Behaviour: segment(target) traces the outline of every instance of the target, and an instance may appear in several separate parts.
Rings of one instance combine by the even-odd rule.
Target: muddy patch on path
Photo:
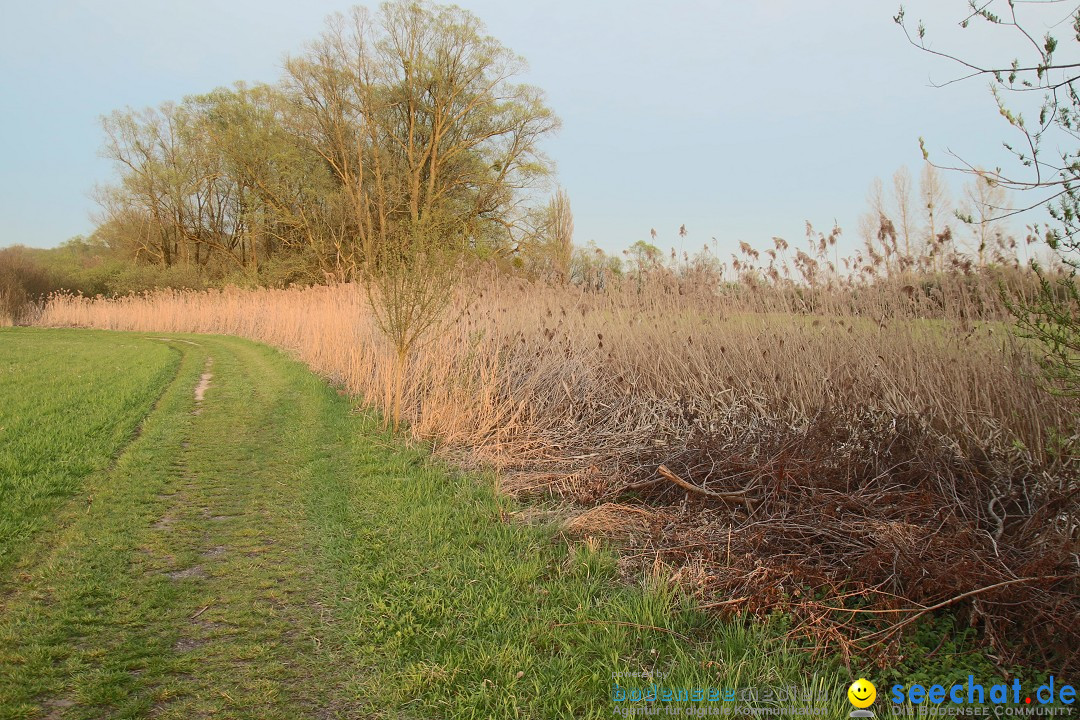
[[[213,376],[211,370],[213,362],[213,358],[208,356],[204,369],[196,386],[194,392],[196,407],[194,411],[195,414],[200,414],[202,409],[201,407],[206,392]]]
[[[44,720],[58,720],[63,717],[66,710],[76,705],[75,701],[67,698],[47,699],[43,704],[44,709],[48,710],[48,713],[44,716]]]
[[[192,567],[166,573],[168,578],[175,581],[189,579],[193,578],[198,579],[203,579],[208,576],[201,566],[196,565]]]

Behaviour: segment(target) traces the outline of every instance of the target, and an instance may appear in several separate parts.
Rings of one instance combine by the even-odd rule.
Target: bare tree
[[[417,226],[398,225],[387,243],[372,246],[372,255],[365,263],[364,287],[378,327],[391,344],[394,356],[389,406],[394,430],[399,429],[402,413],[403,385],[411,353],[427,335],[434,334],[446,317],[467,255],[467,238],[462,227],[455,227],[453,218],[436,218],[429,213]]]
[[[964,188],[964,206],[957,212],[958,217],[972,228],[973,237],[978,264],[981,268],[986,265],[988,252],[995,237],[994,232],[996,225],[1000,223],[1000,216],[1008,201],[1008,192],[995,182],[989,174],[976,175]],[[1002,248],[995,248],[999,257]]]
[[[569,279],[573,252],[574,221],[569,196],[564,189],[560,188],[549,203],[549,210],[551,214],[551,229],[549,237],[553,265],[561,280]]]
[[[519,243],[516,261],[529,275],[564,282],[570,279],[574,249],[573,242],[574,222],[569,197],[564,189],[559,188],[546,204],[531,213],[529,230]]]
[[[913,191],[910,171],[906,166],[902,166],[893,174],[893,192],[895,207],[895,224],[898,235],[902,242],[904,257],[910,261],[913,257],[912,241],[917,233],[917,216],[912,205],[913,199]]]
[[[559,126],[538,89],[512,81],[525,68],[522,60],[485,33],[480,20],[462,9],[419,2],[392,2],[373,14],[360,7],[331,19],[327,30],[305,55],[286,61],[288,89],[300,107],[296,128],[320,154],[340,182],[354,217],[363,277],[378,324],[393,345],[396,363],[392,417],[396,428],[401,417],[401,382],[411,350],[424,334],[436,328],[452,296],[457,267],[466,253],[509,253],[520,236],[529,190],[546,176],[551,166],[538,147],[541,138]]]
[[[952,204],[947,187],[938,169],[927,161],[923,166],[920,178],[920,199],[925,220],[925,240],[928,254],[935,258],[935,270],[942,271],[944,258],[948,249],[945,245],[945,239],[951,237],[944,219],[951,210]]]
[[[858,230],[873,267],[884,267],[886,274],[891,273],[899,266],[898,257],[897,236],[891,210],[885,193],[884,186],[880,178],[876,178],[872,181],[867,198],[869,209],[859,220]]]
[[[463,9],[420,2],[385,3],[374,16],[362,7],[332,18],[324,35],[305,55],[287,60],[287,81],[302,110],[302,131],[310,138],[349,196],[364,257],[375,257],[375,246],[391,242],[391,238],[426,225],[431,215],[441,224],[450,217],[465,230],[470,246],[487,251],[508,251],[514,244],[530,189],[549,172],[550,164],[539,148],[540,139],[558,127],[558,120],[544,104],[541,90],[512,81],[525,68],[522,60],[485,33],[481,21]]]

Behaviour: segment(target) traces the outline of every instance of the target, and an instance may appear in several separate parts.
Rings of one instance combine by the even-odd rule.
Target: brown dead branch
[[[657,470],[660,475],[671,482],[691,492],[728,502],[737,502],[752,508],[752,502],[744,496],[753,488],[747,487],[740,491],[728,492],[717,492],[705,489],[692,484],[682,479],[664,465],[660,465]]]

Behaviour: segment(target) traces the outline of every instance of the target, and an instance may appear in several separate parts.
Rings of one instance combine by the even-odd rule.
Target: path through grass
[[[0,718],[160,717],[165,718],[497,718],[613,717],[612,673],[654,671],[673,687],[808,686],[809,669],[763,627],[721,622],[693,611],[661,583],[646,591],[620,582],[611,553],[567,541],[554,528],[505,522],[514,509],[484,478],[450,471],[384,434],[376,421],[298,364],[263,346],[234,338],[23,330],[0,330],[0,427],[20,426],[20,443],[0,445],[1,480],[8,493],[11,477],[58,500],[5,506],[8,526],[38,529],[22,535],[0,575]],[[200,401],[195,390],[203,374],[211,376]],[[47,420],[34,421],[35,408],[48,408]],[[845,714],[841,691],[835,691],[837,714]]]

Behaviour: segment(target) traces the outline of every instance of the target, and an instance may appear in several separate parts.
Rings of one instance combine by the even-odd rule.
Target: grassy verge
[[[305,717],[612,717],[613,673],[649,673],[671,688],[820,687],[827,692],[832,716],[846,715],[840,678],[789,649],[769,626],[720,620],[697,612],[657,577],[643,589],[620,582],[614,556],[600,546],[568,543],[554,526],[507,523],[513,507],[495,494],[490,479],[452,472],[380,432],[376,417],[362,413],[300,365],[265,347],[236,339],[191,336],[167,341],[133,334],[0,331],[0,362],[13,373],[64,376],[66,368],[94,365],[102,387],[164,357],[145,396],[161,397],[137,436],[116,460],[89,464],[72,473],[81,493],[48,517],[50,526],[27,541],[32,547],[1,579],[8,592],[0,597],[0,717],[176,717],[286,718]],[[66,437],[64,399],[48,397],[50,384],[40,382],[37,401],[57,407],[40,442]],[[200,374],[213,373],[202,402],[193,396]],[[122,365],[102,361],[116,345],[125,345]],[[89,436],[72,435],[76,456],[88,453]],[[619,683],[628,690],[647,685],[646,680],[625,676]],[[38,352],[18,350],[26,340],[38,343]],[[27,399],[18,417],[32,413],[36,403]],[[32,485],[40,471],[25,472]]]

